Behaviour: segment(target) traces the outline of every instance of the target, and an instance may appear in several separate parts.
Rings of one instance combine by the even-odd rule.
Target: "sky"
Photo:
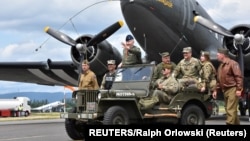
[[[84,34],[90,34],[94,35],[114,23],[120,20],[124,20],[120,8],[120,2],[117,0],[66,0],[22,0],[18,1],[14,0],[1,0],[0,19],[0,61],[4,62],[9,61],[45,61],[50,58],[53,61],[58,61],[71,60],[70,53],[70,46],[67,45],[55,39],[44,32],[44,27],[49,26],[66,34],[74,39]],[[197,0],[207,11],[214,20],[216,22],[228,29],[238,24],[250,24],[250,19],[248,13],[250,12],[249,8],[250,2],[249,0]],[[65,91],[64,87],[55,86],[46,86],[34,84],[0,81],[0,94],[15,92],[52,92]],[[121,51],[120,42],[124,40],[125,36],[131,33],[125,23],[125,25],[106,40]]]

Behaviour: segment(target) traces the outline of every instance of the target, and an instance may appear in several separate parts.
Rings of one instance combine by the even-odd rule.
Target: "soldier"
[[[201,63],[201,69],[199,73],[201,78],[200,87],[201,92],[203,92],[207,90],[211,94],[210,92],[215,90],[216,88],[216,70],[212,63],[211,64],[210,57],[210,53],[206,51],[201,51],[200,59]]]
[[[89,90],[95,90],[99,89],[99,87],[96,76],[94,72],[90,70],[89,62],[86,60],[85,59],[82,63],[82,73],[80,77],[79,85],[78,89],[80,90],[84,89]]]
[[[180,80],[178,80],[182,86],[182,87],[186,87],[192,84],[194,84],[196,87],[198,83],[199,74],[199,70],[200,72],[201,66],[200,61],[196,58],[192,57],[192,48],[190,47],[185,47],[187,48],[183,48],[183,53],[184,59],[181,60],[177,65],[173,73],[174,77],[178,78]]]
[[[151,108],[155,105],[160,102],[161,103],[169,104],[171,100],[177,93],[179,89],[179,84],[177,80],[171,75],[173,66],[166,64],[164,64],[163,67],[163,72],[162,70],[163,75],[162,77],[158,79],[152,84],[154,90],[151,99],[142,99],[138,102],[142,105],[142,109],[147,109]]]
[[[126,36],[126,40],[125,44],[124,42],[121,43],[123,48],[123,55],[122,62],[117,66],[120,67],[123,65],[129,65],[140,64],[142,63],[141,56],[141,52],[140,48],[135,46],[134,43],[134,39],[132,35],[128,35]]]
[[[240,121],[238,115],[237,109],[239,101],[243,88],[243,77],[238,63],[228,57],[228,50],[224,48],[219,48],[217,54],[217,58],[219,62],[221,62],[218,68],[217,73],[217,90],[221,89],[224,95],[224,99],[226,115],[226,124],[229,125],[239,125]],[[217,95],[217,91],[213,91],[213,96],[216,100]]]
[[[176,65],[175,63],[171,61],[170,56],[171,55],[167,52],[162,52],[164,53],[160,53],[160,54],[162,58],[162,62],[158,64],[157,65],[155,68],[153,75],[153,81],[156,81],[157,79],[162,77],[163,76],[162,72],[164,63],[165,64],[169,64],[172,65],[173,69],[174,70],[176,66]]]
[[[116,65],[116,61],[114,60],[108,60],[107,63],[108,68],[108,72],[104,75],[101,83],[101,89],[109,89],[111,88],[115,77]]]

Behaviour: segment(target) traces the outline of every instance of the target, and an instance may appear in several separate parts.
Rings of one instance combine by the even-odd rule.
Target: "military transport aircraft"
[[[182,49],[190,45],[193,49],[193,56],[198,57],[201,50],[210,51],[212,61],[217,65],[216,56],[217,48],[221,47],[228,48],[230,52],[230,56],[238,61],[243,72],[245,80],[245,90],[250,87],[248,83],[250,76],[250,62],[250,24],[243,24],[237,25],[228,30],[213,21],[213,20],[199,3],[194,0],[121,0],[120,3],[122,13],[124,17],[125,21],[131,32],[146,54],[146,62],[154,61],[158,62],[162,61],[159,55],[160,52],[167,51],[171,53],[173,62],[178,62],[182,57]],[[49,27],[45,27],[45,32],[62,42],[68,44],[71,48],[71,61],[58,61],[54,62],[49,59],[43,62],[0,62],[0,79],[2,80],[41,84],[42,85],[53,85],[64,86],[66,85],[77,86],[78,80],[78,75],[81,70],[79,65],[83,59],[87,59],[90,63],[91,68],[96,73],[99,83],[106,71],[105,64],[108,59],[115,59],[119,63],[122,57],[118,50],[105,40],[119,29],[123,25],[123,21],[119,21],[95,35],[86,34],[74,39],[61,32]]]

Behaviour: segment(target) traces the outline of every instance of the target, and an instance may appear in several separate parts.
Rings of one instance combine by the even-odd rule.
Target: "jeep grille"
[[[94,111],[92,112],[97,111],[98,94],[100,92],[97,90],[80,90],[82,91],[78,91],[77,95],[78,99],[77,101],[77,105],[79,112],[87,111],[89,112]]]

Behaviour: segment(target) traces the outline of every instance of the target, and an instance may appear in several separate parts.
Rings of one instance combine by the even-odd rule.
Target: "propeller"
[[[201,16],[195,16],[194,18],[194,22],[196,22],[209,29],[215,32],[228,37],[234,37],[234,35],[229,31],[223,27],[216,23],[205,18]]]
[[[233,33],[220,25],[199,15],[194,17],[194,22],[198,23],[203,26],[215,32],[230,38],[232,38],[234,47],[236,48],[237,53],[237,60],[240,66],[241,72],[242,70],[242,74],[244,77],[244,53],[243,55],[244,43],[247,42],[248,42],[249,38],[250,30],[248,30],[244,35],[242,32],[233,34]]]
[[[123,26],[123,21],[120,21],[116,22],[102,31],[96,35],[90,40],[86,43],[77,43],[70,37],[63,33],[59,31],[57,31],[49,27],[45,27],[45,32],[62,42],[67,44],[71,46],[75,46],[78,50],[81,53],[85,53],[84,52],[89,46],[93,46],[101,42],[106,39],[115,32],[121,27]],[[80,54],[82,55],[84,54]]]

